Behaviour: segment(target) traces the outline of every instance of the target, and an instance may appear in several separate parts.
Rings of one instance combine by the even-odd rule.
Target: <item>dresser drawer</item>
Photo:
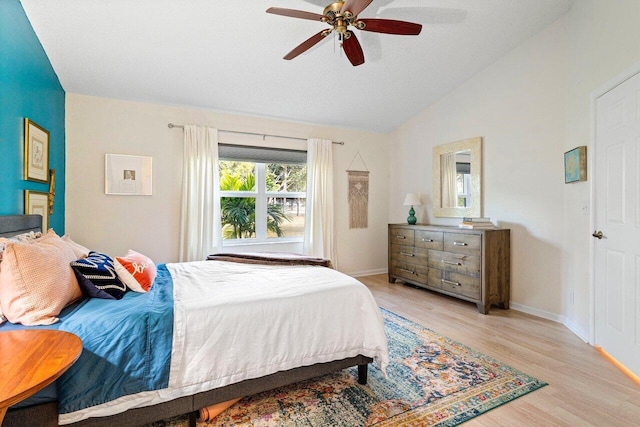
[[[428,283],[427,282],[428,267],[425,265],[421,266],[412,264],[395,259],[392,259],[390,264],[390,274],[398,278],[402,278],[424,284]]]
[[[482,236],[473,234],[444,233],[444,251],[449,252],[478,256],[481,254]]]
[[[443,250],[443,232],[438,232],[423,230],[415,230],[415,246],[430,249]]]
[[[415,242],[414,235],[414,230],[410,229],[396,228],[390,228],[389,231],[389,243],[391,244],[408,245],[413,246]]]
[[[433,268],[445,271],[453,272],[474,277],[481,277],[481,260],[479,256],[475,256],[434,250],[428,250],[428,264],[429,268]]]
[[[422,248],[411,246],[393,244],[390,248],[390,254],[391,258],[410,263],[421,265],[426,265],[427,261],[428,250],[426,248]]]
[[[481,300],[481,279],[456,273],[434,269],[429,269],[429,280],[428,285],[434,287],[439,286],[442,290],[469,298],[475,300]]]

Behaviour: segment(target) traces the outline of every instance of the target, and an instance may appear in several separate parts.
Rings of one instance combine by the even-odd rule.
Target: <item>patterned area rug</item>
[[[387,378],[372,364],[369,368],[368,384],[364,386],[357,383],[357,371],[355,367],[333,374],[245,398],[218,416],[214,421],[198,422],[198,427],[216,427],[246,425],[259,426],[394,426],[402,425],[417,426],[454,426],[546,385],[540,381],[393,313],[383,309],[391,362],[387,369]]]

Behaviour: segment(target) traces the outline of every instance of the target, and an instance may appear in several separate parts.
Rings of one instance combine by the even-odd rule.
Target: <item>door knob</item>
[[[593,231],[595,232],[591,235],[594,237],[599,238],[597,239],[601,239],[603,238],[603,234],[602,231]]]

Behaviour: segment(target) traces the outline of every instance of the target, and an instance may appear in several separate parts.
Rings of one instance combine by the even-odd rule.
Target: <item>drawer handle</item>
[[[448,284],[456,286],[460,286],[462,285],[458,282],[455,282],[444,279],[441,279],[442,283]]]
[[[402,235],[396,235],[396,238],[399,239],[406,239],[406,236]]]
[[[399,270],[407,273],[415,275],[416,273],[413,271],[401,268],[399,268]]]
[[[458,242],[454,241],[453,244],[455,246],[468,246],[468,243],[464,242]]]
[[[424,239],[424,238],[420,240],[423,242],[434,242],[434,240],[432,239]]]
[[[412,257],[414,257],[416,256],[412,253],[410,253],[400,252],[400,255]]]
[[[445,264],[457,266],[461,266],[463,264],[459,262],[454,262],[443,260],[440,261]]]

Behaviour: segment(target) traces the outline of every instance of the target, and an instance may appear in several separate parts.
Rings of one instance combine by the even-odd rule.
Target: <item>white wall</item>
[[[562,312],[562,208],[563,156],[565,132],[566,50],[566,20],[561,19],[465,83],[394,132],[389,152],[392,161],[389,206],[391,222],[402,222],[407,215],[401,199],[407,191],[420,193],[426,203],[417,210],[418,221],[439,224],[457,225],[459,219],[435,218],[432,214],[432,151],[435,146],[477,136],[483,137],[483,183],[484,215],[511,229],[512,271],[511,301],[514,305],[551,317]]]
[[[167,129],[168,122],[180,124],[191,123],[233,130],[284,135],[303,138],[318,137],[346,142],[344,146],[334,145],[334,201],[336,221],[336,236],[339,266],[341,271],[354,275],[385,272],[387,261],[386,239],[388,214],[386,209],[388,196],[387,189],[388,165],[386,157],[387,135],[222,113],[199,109],[123,101],[67,93],[66,102],[67,161],[66,230],[77,241],[91,248],[116,256],[131,248],[148,255],[156,262],[175,262],[178,258],[183,132],[179,129]],[[120,196],[104,194],[104,156],[108,153],[153,156],[153,196]],[[348,228],[347,180],[345,169],[359,150],[370,172],[369,225],[368,229],[352,230]],[[360,167],[361,163],[355,162],[354,168]]]
[[[600,87],[615,78],[628,68],[640,62],[640,0],[577,0],[568,14],[568,70],[566,151],[578,145],[589,145],[587,157],[595,152],[590,147],[592,127],[591,95]],[[590,191],[593,175],[589,175],[587,182],[564,186],[564,233],[563,238],[564,248],[563,282],[566,288],[566,294],[573,292],[575,296],[575,304],[566,303],[565,310],[568,326],[584,338],[589,338],[592,294],[591,287],[591,256],[590,249],[593,241],[590,217],[581,214],[580,210],[585,200],[591,204]]]
[[[584,340],[589,338],[592,309],[590,216],[581,209],[594,203],[590,198],[591,175],[587,182],[565,185],[563,178],[563,153],[579,145],[591,145],[591,95],[600,87],[640,60],[640,2],[636,0],[576,0],[569,13],[394,131],[389,149],[393,164],[391,171],[389,209],[391,221],[403,221],[407,210],[401,204],[405,192],[419,192],[428,203],[418,211],[420,221],[454,225],[458,220],[435,218],[431,215],[431,150],[437,145],[475,136],[484,136],[484,214],[512,229],[512,307],[563,322]]]

